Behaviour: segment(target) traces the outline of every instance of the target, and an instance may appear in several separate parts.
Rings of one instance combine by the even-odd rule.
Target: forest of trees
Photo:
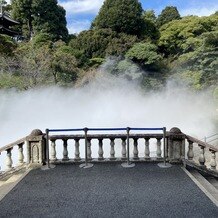
[[[181,17],[176,7],[171,6],[165,7],[157,17],[152,9],[144,11],[138,0],[106,0],[94,20],[89,30],[83,31],[77,35],[68,34],[66,24],[65,9],[58,5],[57,0],[12,0],[11,5],[6,5],[5,9],[21,24],[15,28],[22,33],[23,39],[17,41],[5,35],[0,34],[0,88],[15,88],[21,90],[29,89],[36,86],[53,85],[75,86],[82,81],[87,81],[96,69],[109,58],[115,60],[109,70],[114,75],[123,75],[131,81],[132,77],[128,75],[132,69],[140,74],[140,84],[145,89],[158,89],[164,86],[168,78],[175,78],[197,91],[210,89],[218,99],[218,12],[209,16],[200,17],[196,16],[189,16]]]

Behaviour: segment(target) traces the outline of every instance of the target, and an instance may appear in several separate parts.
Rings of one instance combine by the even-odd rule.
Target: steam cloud
[[[212,100],[207,93],[191,93],[184,87],[178,86],[178,84],[172,81],[160,92],[148,92],[142,91],[136,83],[130,82],[122,78],[116,78],[102,70],[100,70],[96,79],[86,86],[78,88],[71,88],[51,87],[34,89],[22,92],[0,90],[0,147],[4,145],[27,135],[34,129],[38,128],[43,131],[47,128],[64,128],[97,127],[161,127],[166,126],[168,130],[175,126],[180,128],[184,133],[192,135],[196,137],[202,138],[215,132],[215,128],[212,121],[215,115],[215,106]]]

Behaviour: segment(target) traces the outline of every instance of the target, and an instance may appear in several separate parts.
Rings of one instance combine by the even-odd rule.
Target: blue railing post
[[[129,158],[130,158],[129,155],[130,157],[129,152],[129,139],[130,127],[127,127],[127,131],[126,129],[127,133],[127,162],[128,166],[130,164],[129,161],[130,163]]]
[[[88,148],[88,138],[87,134],[88,132],[88,128],[84,128],[85,140],[85,166],[89,165],[88,164],[88,156],[87,152]]]
[[[135,164],[134,163],[130,163],[129,147],[129,139],[130,129],[132,128],[128,127],[126,128],[127,136],[127,162],[125,163],[120,164],[122,165],[122,167],[126,168],[130,168],[135,166]]]
[[[47,163],[47,167],[50,168],[49,152],[49,129],[46,129],[46,155]]]
[[[89,130],[87,127],[82,130],[84,130],[85,142],[85,163],[84,164],[80,164],[79,168],[80,166],[80,168],[84,168],[84,169],[93,167],[93,164],[89,163],[88,162],[88,130]]]
[[[163,132],[163,151],[164,159],[164,163],[158,163],[158,166],[161,168],[167,168],[171,167],[171,164],[170,163],[166,163],[166,127],[164,127],[162,128]]]
[[[166,167],[166,127],[163,127],[163,145],[164,149],[163,147],[164,151],[164,164]]]
[[[45,148],[46,152],[46,156],[47,162],[46,160],[46,165],[41,167],[42,170],[46,170],[51,169],[55,167],[55,165],[51,164],[50,165],[49,152],[49,131],[51,130],[47,129],[45,130],[46,136],[45,134],[46,139],[45,146],[46,150]]]

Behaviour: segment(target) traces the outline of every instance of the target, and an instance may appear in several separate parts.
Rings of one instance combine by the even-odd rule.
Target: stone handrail
[[[0,148],[0,156],[1,154],[1,153],[6,152],[6,158],[5,162],[6,168],[5,166],[5,171],[8,171],[12,169],[13,167],[12,153],[12,149],[16,146],[18,146],[18,162],[17,166],[20,166],[24,164],[24,160],[23,147],[25,143],[26,139],[26,137],[22,138],[16,141],[5,146]]]
[[[26,165],[28,165],[35,162],[36,163],[40,164],[44,163],[44,158],[43,153],[45,153],[42,149],[45,143],[44,134],[39,130],[32,130],[31,134],[16,141],[0,148],[0,174],[3,175],[8,172],[16,170]],[[2,155],[3,153],[7,153],[6,154],[5,160],[2,159]],[[17,151],[18,153],[12,151],[17,147]],[[26,155],[24,155],[24,150],[26,150]],[[36,155],[36,159],[35,157],[34,155]]]
[[[91,155],[92,154],[91,147],[91,142],[94,138],[98,140],[98,155],[97,160],[103,160],[105,159],[110,160],[127,159],[127,134],[87,134],[88,146],[88,159],[91,160],[93,159]],[[85,140],[85,135],[80,135],[53,135],[49,136],[49,141],[51,142],[50,147],[50,158],[52,162],[57,162],[56,151],[56,140],[63,140],[63,156],[62,161],[69,161],[70,159],[73,161],[81,161],[79,146],[80,148],[80,140]],[[155,158],[159,159],[164,158],[160,155],[163,153],[161,149],[161,141],[163,138],[163,134],[129,134],[129,138],[133,140],[133,148],[134,146],[133,155],[133,159],[138,161],[140,157],[137,155],[139,154],[138,147],[138,139],[145,139],[145,144],[144,157],[146,160],[150,159],[150,155],[149,140],[153,138],[157,140],[157,148],[156,153],[157,157]],[[122,149],[121,156],[115,157],[115,139],[122,139]],[[75,150],[74,157],[68,158],[68,140],[75,140]],[[103,142],[104,139],[110,139],[110,157],[104,157]]]
[[[208,171],[213,171],[215,174],[215,176],[218,176],[218,171],[216,170],[217,164],[216,156],[216,152],[218,152],[218,148],[217,148],[214,146],[195,138],[188,135],[185,135],[186,140],[187,138],[188,144],[187,159],[186,163],[191,163],[192,166],[196,166],[198,168],[204,169],[204,170]],[[193,144],[197,144],[200,149],[200,151],[194,150],[194,148]],[[198,161],[196,161],[196,157],[198,157]],[[209,160],[209,161],[206,160],[210,159]]]
[[[26,139],[26,137],[24,137],[20,139],[15,141],[16,142],[11,143],[0,148],[0,153],[7,150],[8,149],[12,148],[17,145],[24,143],[25,143]]]
[[[127,138],[127,135],[125,134],[88,134],[88,136],[87,137],[91,139],[99,139],[101,138],[106,139],[115,138],[113,139],[123,138]],[[66,139],[66,140],[71,139],[83,139],[85,138],[84,134],[77,134],[75,135],[53,135],[49,136],[50,141],[51,140]],[[133,139],[136,138],[163,138],[163,134],[130,134],[129,137]]]

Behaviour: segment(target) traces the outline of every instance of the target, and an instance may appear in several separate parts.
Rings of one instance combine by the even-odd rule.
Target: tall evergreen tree
[[[33,22],[34,30],[37,34],[37,32],[42,32],[47,33],[51,35],[53,39],[57,40],[60,39],[66,41],[68,36],[68,31],[66,27],[67,22],[65,17],[66,15],[65,9],[63,7],[59,6],[57,0],[33,0],[32,7],[33,11],[35,12],[34,14],[34,18]]]
[[[143,34],[146,39],[156,40],[158,39],[160,34],[159,31],[159,30],[156,24],[156,18],[155,14],[153,10],[146,10],[148,11],[144,11],[142,16],[144,21],[144,23]]]
[[[181,19],[181,17],[176,7],[171,6],[167,6],[166,8],[162,10],[161,14],[158,16],[157,20],[157,24],[159,27],[173,20],[177,20]]]
[[[135,35],[140,35],[142,29],[143,23],[142,14],[143,10],[140,3],[136,0],[106,0],[101,8],[99,13],[93,22],[92,27],[100,29],[109,28],[119,33],[123,32],[123,33]]]
[[[24,37],[30,39],[33,33],[33,23],[32,25],[33,19],[32,2],[34,0],[12,0],[12,16],[17,20],[20,22],[21,26],[22,33]]]
[[[23,34],[25,37],[29,38],[35,33],[42,32],[50,34],[54,40],[60,39],[65,40],[67,39],[68,33],[66,26],[65,10],[60,6],[58,4],[57,0],[12,0],[12,13],[14,18],[20,21]]]

